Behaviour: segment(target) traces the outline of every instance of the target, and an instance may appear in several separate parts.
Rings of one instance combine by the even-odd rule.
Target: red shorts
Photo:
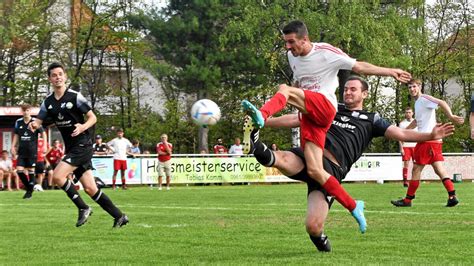
[[[326,135],[333,121],[336,114],[336,110],[329,100],[321,93],[304,90],[305,100],[305,107],[308,114],[302,114],[300,125],[301,135],[301,147],[304,148],[306,140],[307,141],[311,142],[324,149]]]
[[[402,157],[402,161],[409,161],[413,158],[414,154],[414,151],[415,147],[403,147],[404,155]]]
[[[426,165],[431,164],[438,161],[444,161],[444,158],[442,154],[442,143],[440,142],[420,142],[422,143],[417,143],[416,148],[415,146],[413,158],[414,163],[421,165]]]
[[[114,171],[122,170],[126,170],[127,168],[127,161],[125,160],[114,160]]]

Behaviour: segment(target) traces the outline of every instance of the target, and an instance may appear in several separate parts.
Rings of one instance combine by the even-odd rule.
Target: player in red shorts
[[[280,85],[277,93],[259,110],[246,100],[242,102],[243,107],[251,116],[256,128],[262,128],[267,118],[283,109],[287,103],[298,109],[301,114],[300,128],[301,132],[301,143],[307,163],[307,171],[309,176],[320,184],[330,195],[335,197],[338,202],[350,211],[359,224],[359,229],[363,234],[366,230],[366,221],[363,213],[364,201],[356,201],[345,191],[336,178],[325,171],[323,167],[323,150],[326,134],[335,116],[337,107],[337,99],[335,94],[338,84],[337,72],[342,69],[351,70],[363,74],[370,74],[395,77],[399,81],[408,82],[411,76],[403,70],[379,67],[365,62],[359,62],[348,56],[339,49],[325,43],[313,43],[309,40],[307,26],[302,21],[292,21],[283,28],[283,36],[288,54],[289,64],[293,72],[294,87],[284,84]],[[244,150],[248,151],[249,143],[244,143]],[[246,131],[246,135],[251,133]]]
[[[408,172],[409,162],[413,159],[414,149],[415,145],[416,147],[416,142],[407,142],[399,141],[400,147],[400,151],[402,156],[403,168],[403,183],[404,187],[408,187]],[[413,111],[411,107],[406,107],[405,110],[405,119],[400,122],[399,125],[400,128],[405,129],[410,125],[413,120]],[[416,131],[416,128],[412,129]]]
[[[414,164],[412,174],[412,178],[410,181],[405,198],[391,201],[392,204],[398,207],[411,207],[412,201],[415,197],[415,193],[419,186],[422,171],[426,165],[431,165],[436,173],[442,181],[448,193],[448,200],[446,206],[451,207],[456,206],[459,202],[456,197],[454,185],[448,175],[443,163],[444,159],[442,153],[442,139],[437,140],[420,142],[416,145],[413,158]],[[454,123],[459,125],[464,123],[464,118],[459,116],[453,115],[450,107],[446,102],[421,92],[421,81],[412,79],[408,84],[409,93],[415,100],[415,120],[412,124],[417,126],[419,132],[430,132],[437,125],[436,116],[436,110],[438,106],[442,108],[447,117]]]

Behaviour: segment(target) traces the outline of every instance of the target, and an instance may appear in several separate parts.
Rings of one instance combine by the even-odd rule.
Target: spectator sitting
[[[0,162],[0,190],[3,190],[4,188],[3,184],[3,180],[6,179],[6,186],[8,191],[12,191],[11,186],[11,177],[14,176],[13,166],[12,161],[9,157],[8,151],[4,150],[3,150],[1,155]],[[18,186],[18,181],[16,181],[16,185]]]

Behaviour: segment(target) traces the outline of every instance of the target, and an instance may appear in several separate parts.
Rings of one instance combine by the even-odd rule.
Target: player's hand
[[[16,156],[16,149],[17,148],[13,147],[11,149],[12,158],[15,158]]]
[[[453,114],[450,118],[450,120],[454,123],[458,125],[462,125],[464,122],[464,118],[460,116],[454,115]]]
[[[405,153],[403,149],[400,151],[400,152],[403,157]]]
[[[392,69],[392,76],[397,80],[403,83],[408,83],[411,79],[411,74],[403,70],[399,69]]]
[[[453,134],[454,134],[455,127],[454,126],[452,123],[447,123],[443,124],[439,123],[433,128],[431,135],[432,134],[433,139],[441,139],[449,136]]]
[[[73,137],[80,135],[80,134],[86,130],[85,126],[82,124],[79,123],[75,124],[75,129],[71,135]]]
[[[34,121],[30,122],[28,125],[28,129],[34,132],[38,127],[37,123]]]

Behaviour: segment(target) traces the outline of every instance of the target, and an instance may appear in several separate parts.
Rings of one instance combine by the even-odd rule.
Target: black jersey
[[[73,147],[77,145],[91,145],[92,143],[89,130],[86,130],[77,136],[73,137],[71,135],[75,129],[75,124],[79,123],[83,124],[85,121],[84,115],[91,110],[91,108],[84,97],[80,93],[70,89],[67,89],[62,97],[58,101],[52,92],[43,102],[37,117],[42,120],[51,119],[59,130],[64,140],[66,153]]]
[[[39,128],[33,132],[27,127],[35,118],[31,118],[29,122],[26,124],[24,118],[19,118],[21,119],[16,120],[15,124],[14,133],[18,135],[19,148],[18,149],[18,156],[22,158],[37,158],[37,151],[38,135],[44,132],[43,127]]]
[[[379,113],[374,113],[361,110],[353,111],[346,109],[344,105],[340,104],[333,122],[327,134],[325,148],[334,154],[342,168],[348,172],[353,163],[354,163],[358,160],[373,138],[383,136],[390,125],[390,123],[380,117]]]
[[[94,152],[107,152],[108,150],[108,146],[104,143],[102,143],[99,145],[95,143],[94,145],[93,143],[93,148]]]

